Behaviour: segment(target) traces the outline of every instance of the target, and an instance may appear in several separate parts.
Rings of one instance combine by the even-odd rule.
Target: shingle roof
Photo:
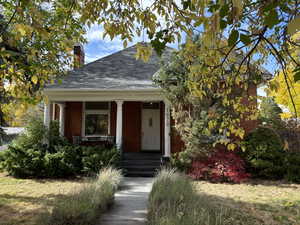
[[[161,58],[154,52],[147,63],[141,60],[136,60],[135,56],[136,52],[136,45],[135,45],[87,64],[78,69],[69,72],[62,80],[60,84],[57,83],[46,86],[46,89],[80,89],[85,90],[83,89],[123,90],[127,90],[150,89],[157,88],[152,81],[152,77],[160,68],[161,61],[168,61],[174,49],[167,47]]]

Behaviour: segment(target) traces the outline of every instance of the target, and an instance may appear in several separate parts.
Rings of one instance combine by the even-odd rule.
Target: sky
[[[111,41],[109,37],[105,37],[103,40],[103,35],[104,31],[102,27],[97,25],[93,25],[87,32],[86,37],[88,41],[88,43],[84,45],[85,53],[85,63],[88,63],[121,50],[123,49],[123,44],[120,38],[116,38],[112,40]],[[148,41],[147,39],[143,39],[143,37],[134,37],[132,42],[128,43],[128,47],[133,45],[137,43],[137,42]],[[178,48],[178,43],[174,43],[174,44],[167,45],[174,48]]]
[[[102,27],[97,25],[93,25],[87,32],[86,36],[88,43],[84,44],[85,56],[85,63],[89,63],[94,61],[98,59],[111,54],[115,52],[119,51],[123,49],[123,44],[120,38],[116,38],[112,40],[108,37],[103,38],[103,33],[104,31]],[[131,43],[128,43],[128,47],[142,41],[146,41],[148,40],[143,40],[143,37],[135,37]],[[258,95],[262,96],[266,96],[266,94],[264,90],[265,86],[261,86],[263,87],[258,88]],[[169,46],[177,49],[178,47],[178,43],[174,43],[167,46]]]

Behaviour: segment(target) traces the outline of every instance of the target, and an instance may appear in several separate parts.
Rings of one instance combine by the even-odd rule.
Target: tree
[[[244,70],[251,71],[251,62],[260,65],[268,65],[273,68],[276,64],[275,72],[282,70],[287,91],[287,95],[291,100],[294,114],[297,115],[295,103],[292,97],[292,91],[288,81],[286,67],[291,63],[293,67],[293,75],[296,80],[300,80],[300,60],[298,56],[300,49],[300,39],[294,34],[299,34],[300,13],[300,2],[293,0],[267,0],[263,1],[249,0],[214,0],[210,1],[196,0],[164,0],[148,1],[147,5],[137,0],[125,0],[121,1],[113,0],[105,0],[101,1],[76,1],[81,8],[81,20],[90,25],[95,23],[103,25],[105,34],[113,38],[120,36],[125,46],[136,35],[141,35],[144,29],[152,45],[159,54],[167,44],[176,40],[180,41],[183,31],[189,38],[196,32],[200,33],[203,38],[203,45],[210,49],[215,49],[217,54],[222,55],[222,59],[214,64],[207,60],[207,68],[213,70],[217,68],[226,71],[226,61],[230,60],[231,52],[241,52],[237,65],[236,74]],[[138,51],[138,56],[144,58],[149,56],[150,49],[141,45]],[[225,49],[217,44],[221,37],[227,40]]]
[[[111,39],[119,37],[123,40],[124,46],[136,36],[145,32],[155,50],[160,54],[167,44],[176,41],[180,41],[183,33],[190,37],[196,32],[200,33],[203,37],[203,43],[207,48],[214,49],[219,48],[216,44],[221,37],[227,40],[227,50],[219,49],[218,54],[223,54],[223,60],[214,65],[208,63],[208,69],[219,67],[226,71],[224,64],[231,52],[240,51],[242,54],[239,61],[237,72],[245,68],[249,70],[251,60],[260,65],[265,64],[274,65],[274,60],[284,72],[288,62],[293,63],[295,79],[300,80],[299,58],[295,56],[299,53],[299,38],[292,38],[293,34],[299,32],[299,25],[300,19],[299,14],[300,2],[292,0],[268,0],[264,1],[246,0],[214,0],[210,1],[194,0],[156,0],[144,2],[136,0],[106,0],[96,1],[74,0],[8,0],[0,2],[3,16],[1,34],[3,46],[0,56],[4,59],[2,78],[16,83],[16,88],[20,85],[30,93],[50,79],[53,74],[58,74],[66,69],[65,64],[68,50],[72,44],[71,40],[82,41],[83,25],[90,26],[94,24],[100,24],[104,29],[104,34],[108,35]],[[147,58],[151,48],[140,45],[138,51],[138,56]],[[15,62],[13,66],[9,66],[9,60]],[[286,81],[288,92],[291,97],[290,88]]]
[[[284,106],[289,110],[290,114],[290,115],[295,116],[294,112],[293,103],[290,98],[287,98],[287,91],[285,83],[285,76],[283,72],[281,72],[275,76],[269,83],[268,87],[266,90],[269,96],[272,96],[276,102],[277,103]],[[291,91],[293,99],[294,99],[296,109],[299,113],[300,107],[300,83],[295,81],[293,77],[293,69],[289,67],[286,70],[287,79],[292,91]]]
[[[8,126],[19,127],[25,127],[30,118],[38,118],[42,117],[42,110],[43,110],[40,104],[34,105],[23,102],[22,101],[13,99],[9,103],[5,104],[2,105],[2,110],[4,114],[4,119],[8,125]]]
[[[260,76],[256,73],[255,66],[250,74],[236,74],[236,70],[233,65],[228,64],[228,70],[224,74],[220,69],[210,70],[207,67],[207,58],[211,63],[222,60],[215,50],[211,50],[202,45],[203,41],[199,36],[197,41],[188,40],[182,49],[173,55],[173,59],[162,68],[155,80],[158,85],[162,88],[172,107],[172,114],[175,121],[175,126],[185,144],[186,149],[190,154],[205,155],[210,153],[216,144],[221,144],[232,150],[241,145],[239,140],[243,139],[245,133],[244,129],[241,125],[243,120],[251,120],[256,118],[256,104],[252,104],[256,99],[248,95],[248,88],[252,85],[257,84],[260,80]],[[223,40],[219,40],[219,45],[225,49],[226,45]],[[248,97],[248,104],[244,103],[245,97]]]
[[[283,129],[283,122],[281,119],[281,114],[283,113],[282,109],[278,106],[272,97],[263,97],[260,103],[259,112],[259,120],[265,125],[271,126],[272,127],[276,129]]]
[[[135,0],[106,0],[96,1],[74,0],[8,0],[0,2],[3,17],[2,21],[0,58],[2,63],[0,73],[0,80],[11,84],[11,94],[27,100],[38,91],[47,82],[65,71],[70,58],[68,53],[73,42],[69,40],[83,41],[83,25],[100,24],[104,29],[104,35],[108,35],[111,39],[119,37],[123,40],[124,46],[136,36],[145,32],[153,48],[160,54],[168,43],[180,41],[184,32],[190,39],[195,32],[200,34],[202,42],[200,46],[188,45],[188,54],[183,54],[185,63],[191,60],[190,55],[198,57],[202,63],[198,68],[195,64],[189,69],[192,73],[192,82],[188,82],[188,87],[196,98],[207,96],[213,91],[214,85],[204,87],[198,80],[214,82],[221,79],[228,90],[220,93],[220,97],[228,101],[227,94],[233,92],[230,88],[234,84],[256,82],[257,76],[241,76],[247,74],[258,74],[257,68],[262,65],[277,66],[274,72],[282,71],[287,92],[293,108],[294,115],[298,116],[287,72],[287,65],[290,65],[295,81],[300,80],[300,60],[298,56],[300,52],[299,18],[300,2],[293,0],[267,0],[263,1],[249,0],[214,0],[210,1],[196,0],[155,0],[146,2]],[[146,45],[138,45],[137,56],[146,60],[151,53],[151,47]],[[201,52],[193,54],[196,49]],[[234,105],[239,103],[235,101]]]
[[[31,1],[25,0],[7,0],[5,1],[0,1],[1,12],[0,23],[0,83],[1,92],[22,100],[33,102],[40,100],[40,98],[36,98],[44,84],[55,79],[66,71],[70,62],[70,54],[75,42],[79,42],[83,41],[84,25],[80,22],[71,2],[67,0],[48,1],[38,0]]]
[[[282,109],[277,105],[273,98],[269,97],[264,97],[261,102],[260,105],[260,117],[263,118],[270,120],[280,120],[280,114],[282,113]]]

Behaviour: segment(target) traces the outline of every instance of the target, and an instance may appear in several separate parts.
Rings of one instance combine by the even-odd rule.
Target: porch
[[[60,133],[75,144],[93,145],[104,144],[115,144],[122,154],[127,153],[127,158],[129,153],[145,153],[145,156],[151,153],[169,158],[171,154],[171,136],[170,109],[167,102],[158,99],[139,101],[126,99],[122,100],[98,101],[91,99],[87,99],[87,101],[57,101],[53,100],[45,104],[44,117],[45,126],[49,126],[50,120],[58,120],[60,127]]]

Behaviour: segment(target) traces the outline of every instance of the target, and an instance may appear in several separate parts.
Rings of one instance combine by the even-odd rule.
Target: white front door
[[[149,151],[159,151],[160,149],[160,110],[158,109],[142,109],[142,150]]]

